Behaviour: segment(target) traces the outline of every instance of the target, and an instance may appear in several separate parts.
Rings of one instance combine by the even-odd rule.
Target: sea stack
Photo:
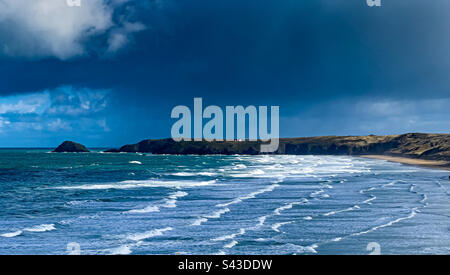
[[[65,141],[57,147],[53,152],[89,152],[89,150],[83,145],[75,142],[69,141]]]

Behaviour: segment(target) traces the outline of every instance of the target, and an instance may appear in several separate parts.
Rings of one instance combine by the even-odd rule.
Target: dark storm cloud
[[[422,95],[425,89],[437,96],[446,93],[449,85],[446,75],[449,71],[449,49],[448,29],[450,5],[447,1],[383,1],[382,8],[368,8],[363,0],[307,1],[197,1],[174,1],[166,9],[156,10],[141,9],[134,13],[149,30],[138,35],[137,42],[121,56],[111,59],[94,56],[66,62],[50,59],[33,62],[3,58],[0,71],[7,80],[0,83],[0,91],[5,93],[22,92],[67,84],[121,89],[141,95],[164,96],[168,91],[179,94],[215,95],[219,98],[225,98],[219,93],[236,94],[248,93],[250,98],[256,93],[271,99],[274,93],[289,96],[295,95],[306,99],[344,94],[357,94]]]
[[[247,104],[280,105],[282,115],[294,119],[301,110],[316,106],[317,110],[324,108],[323,102],[347,99],[349,104],[370,101],[414,101],[418,109],[422,100],[450,98],[450,69],[449,40],[450,2],[443,0],[430,1],[420,0],[382,0],[383,7],[369,8],[364,0],[269,1],[265,0],[211,0],[170,1],[126,1],[128,5],[113,10],[113,21],[139,22],[145,29],[132,33],[130,42],[121,51],[111,55],[101,52],[108,40],[96,37],[85,41],[87,49],[94,49],[85,55],[61,61],[57,56],[41,59],[13,58],[9,56],[0,57],[0,93],[4,95],[40,91],[67,85],[82,88],[111,90],[111,115],[119,126],[129,128],[128,137],[161,137],[169,135],[170,121],[169,116],[171,107],[180,104],[191,105],[193,96],[203,96],[205,104],[230,105]],[[335,133],[337,123],[332,121],[329,112],[314,118],[321,121],[324,132]],[[386,132],[392,130],[384,123]],[[375,122],[383,119],[371,117]],[[358,129],[357,133],[364,133],[364,129]],[[120,36],[120,27],[116,32]]]

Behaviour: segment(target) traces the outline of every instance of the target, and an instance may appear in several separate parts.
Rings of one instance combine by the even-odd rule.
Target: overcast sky
[[[89,146],[116,146],[149,138],[170,137],[170,110],[177,105],[193,105],[193,97],[203,97],[204,105],[280,105],[280,136],[350,135],[389,134],[411,132],[450,132],[450,0],[382,0],[382,7],[368,7],[365,0],[82,0],[81,7],[69,7],[65,0],[0,0],[0,147],[54,146],[67,139],[81,142]]]

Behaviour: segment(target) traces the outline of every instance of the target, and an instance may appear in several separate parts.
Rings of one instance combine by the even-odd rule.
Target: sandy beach
[[[361,155],[360,157],[366,158],[377,159],[385,160],[404,164],[409,165],[423,166],[424,167],[441,169],[446,170],[450,170],[450,163],[445,161],[431,160],[427,160],[411,158],[380,155]]]

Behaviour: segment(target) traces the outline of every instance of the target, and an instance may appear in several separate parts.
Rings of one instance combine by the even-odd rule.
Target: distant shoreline
[[[373,159],[385,160],[391,162],[399,163],[407,165],[417,166],[429,168],[433,168],[450,171],[450,163],[445,161],[433,160],[428,160],[412,158],[402,157],[383,155],[360,155],[356,157],[359,157]]]
[[[409,164],[450,169],[450,134],[439,134],[407,133],[409,134],[380,136],[371,135],[367,136],[330,136],[295,138],[280,138],[278,150],[270,154],[281,155],[342,155],[365,156],[383,156],[383,159]],[[198,141],[194,142],[188,141],[175,142],[171,139],[161,139],[159,140],[144,140],[138,143],[125,145],[117,149],[106,150],[105,152],[133,152],[159,154],[192,155],[254,155],[265,154],[260,151],[262,141]]]
[[[385,160],[405,164],[446,170],[450,171],[450,134],[439,134],[407,133],[409,134],[380,136],[371,135],[367,136],[330,136],[298,138],[281,138],[277,143],[279,149],[269,154],[280,155],[345,155]],[[261,155],[266,153],[259,151],[262,145],[261,141],[186,141],[178,141],[168,138],[155,140],[144,140],[138,143],[125,145],[117,149],[110,149],[102,152],[109,153],[146,153],[162,155]],[[66,140],[52,152],[90,152],[84,145],[71,141]]]

